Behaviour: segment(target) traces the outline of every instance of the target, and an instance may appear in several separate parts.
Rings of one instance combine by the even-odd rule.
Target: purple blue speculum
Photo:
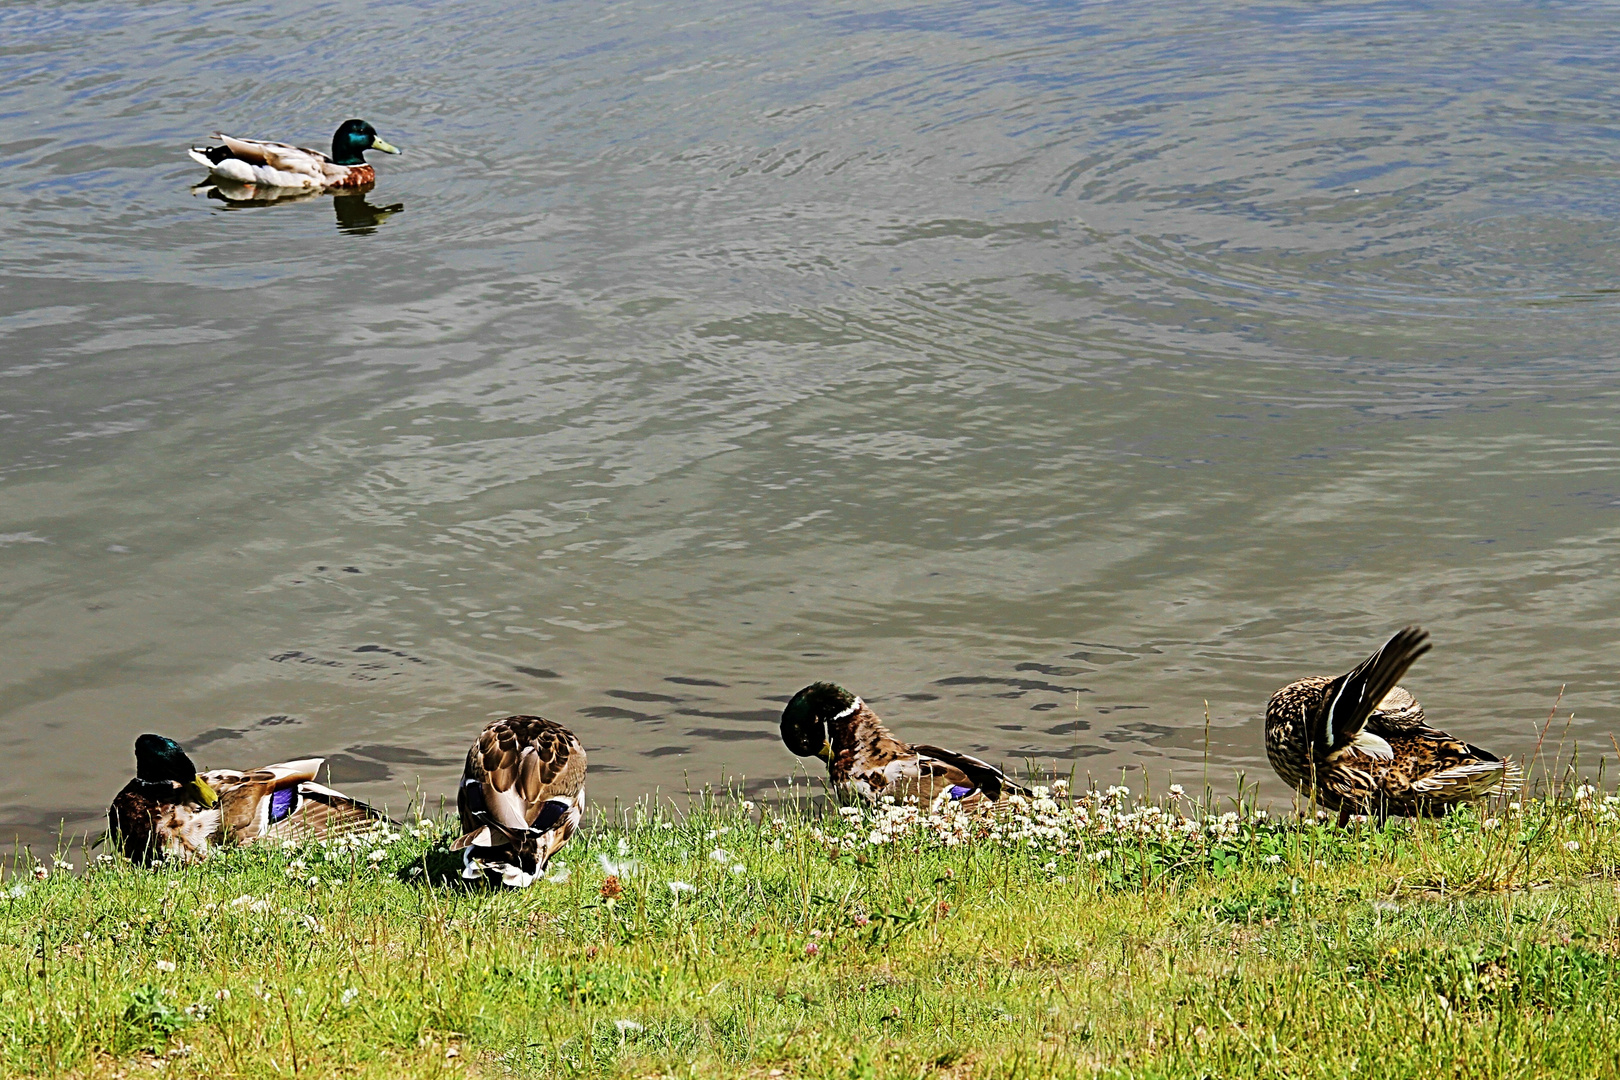
[[[950,789],[949,794],[952,799],[961,799],[967,796],[974,790],[971,786],[957,785],[953,785]]]
[[[268,818],[270,822],[280,821],[289,815],[293,808],[297,797],[295,788],[285,787],[273,792],[271,796]]]

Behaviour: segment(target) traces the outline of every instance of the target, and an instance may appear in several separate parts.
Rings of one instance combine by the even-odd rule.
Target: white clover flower
[[[597,856],[599,864],[605,876],[610,876],[626,878],[634,875],[638,869],[638,864],[633,859],[623,859],[615,861],[609,858],[607,854],[599,852]]]
[[[38,881],[43,881],[47,880],[50,874],[50,870],[42,865],[36,865],[32,871],[33,877]]]
[[[1481,826],[1483,830],[1495,830],[1501,825],[1500,820],[1494,817],[1490,817],[1482,821]]]
[[[713,861],[723,864],[729,863],[732,857],[730,852],[722,848],[717,847],[708,853],[708,858]]]
[[[1578,852],[1581,846],[1579,842],[1574,840],[1569,840],[1564,843],[1563,846],[1566,851],[1573,852]]]
[[[346,1007],[352,1004],[355,999],[359,996],[359,990],[354,987],[348,987],[341,993],[340,1000],[341,1005]]]
[[[639,1032],[644,1030],[643,1025],[633,1020],[627,1019],[618,1019],[614,1021],[614,1026],[622,1033]]]
[[[665,821],[660,824],[660,828],[664,830],[672,830],[676,827],[673,822]]]
[[[1581,784],[1576,789],[1574,793],[1574,799],[1578,802],[1582,802],[1589,801],[1595,793],[1596,789],[1592,786],[1588,784]]]
[[[157,970],[164,972],[174,972],[176,969],[176,965],[170,961],[160,959],[154,962]]]
[[[231,992],[226,988],[220,988],[214,995],[217,1001],[229,1001],[231,998]]]
[[[1105,861],[1112,857],[1113,853],[1110,849],[1102,849],[1087,855],[1088,861],[1095,863],[1100,863]]]
[[[1185,794],[1185,789],[1180,783],[1170,785],[1168,790],[1171,797],[1182,798]]]
[[[739,805],[744,812],[751,813],[754,811],[756,804],[750,800],[743,800]]]
[[[868,843],[872,845],[880,845],[887,842],[888,838],[882,831],[874,830],[868,835]]]
[[[72,872],[74,869],[74,863],[63,861],[59,859],[53,859],[56,869],[65,872]]]
[[[746,865],[742,863],[735,863],[730,867],[730,871],[734,874],[740,875],[746,873]]]
[[[1514,812],[1518,812],[1522,810],[1522,804],[1516,800],[1508,804],[1508,809]]]
[[[368,860],[374,864],[379,864],[387,857],[385,851],[379,848],[372,851],[368,856]]]
[[[1266,865],[1279,865],[1283,860],[1280,854],[1272,853],[1274,854],[1267,855],[1263,860]]]

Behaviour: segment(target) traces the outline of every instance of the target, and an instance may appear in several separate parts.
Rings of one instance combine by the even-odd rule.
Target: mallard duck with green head
[[[251,843],[264,838],[305,839],[371,827],[389,820],[379,810],[314,781],[325,759],[315,758],[268,765],[248,772],[224,769],[199,772],[190,758],[174,739],[144,733],[135,742],[137,774],[114,798],[108,813],[110,831],[125,856],[146,866],[165,858],[194,862],[221,845]]]
[[[1288,784],[1337,814],[1342,828],[1353,814],[1411,816],[1438,816],[1457,805],[1509,792],[1522,776],[1517,765],[1428,725],[1421,704],[1397,684],[1413,663],[1431,649],[1427,632],[1411,625],[1398,632],[1375,653],[1343,676],[1303,678],[1279,689],[1268,702],[1265,724],[1266,749],[1274,770]]]
[[[217,131],[213,136],[223,142],[222,146],[189,148],[189,155],[216,176],[237,184],[290,190],[362,187],[375,183],[375,171],[362,154],[371,148],[394,155],[402,151],[380,138],[370,123],[356,118],[345,121],[333,135],[331,156],[319,151],[278,142],[236,138]]]
[[[587,756],[578,738],[564,726],[540,716],[516,715],[493,721],[482,730],[469,751],[457,800],[463,835],[451,847],[463,851],[463,879],[490,880],[521,889],[545,873],[549,862],[577,830],[583,815]]]
[[[930,745],[906,743],[889,731],[869,705],[854,693],[834,683],[818,682],[799,690],[788,703],[780,720],[783,743],[799,757],[818,757],[827,763],[830,781],[835,789],[874,803],[889,795],[899,802],[912,795],[927,804],[942,796],[963,805],[994,803],[1014,794],[1028,795],[1028,791],[997,768],[977,758]]]

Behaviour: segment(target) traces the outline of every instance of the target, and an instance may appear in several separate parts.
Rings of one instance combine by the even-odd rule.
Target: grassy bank
[[[7,1075],[344,1076],[534,1075],[907,1077],[1188,1076],[1588,1076],[1620,1072],[1620,999],[1613,956],[1620,939],[1620,804],[1584,787],[1563,800],[1343,833],[1322,824],[1277,821],[1240,806],[1205,814],[1178,797],[1149,805],[1114,790],[1040,801],[1001,821],[965,820],[900,806],[860,817],[705,800],[683,814],[644,805],[593,827],[564,851],[555,879],[511,894],[458,888],[440,830],[430,821],[356,844],[231,851],[199,867],[147,872],[108,859],[72,873],[22,863],[0,894],[0,1060]]]

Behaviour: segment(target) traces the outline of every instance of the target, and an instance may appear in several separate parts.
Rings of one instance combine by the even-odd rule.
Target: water
[[[805,682],[831,677],[866,695],[904,736],[1109,778],[1200,781],[1205,764],[1223,787],[1241,769],[1281,801],[1258,735],[1268,693],[1298,675],[1343,671],[1406,621],[1430,626],[1438,646],[1406,679],[1437,723],[1502,752],[1525,753],[1567,683],[1550,742],[1595,762],[1620,717],[1613,648],[1620,603],[1620,448],[1615,435],[1620,35],[1608,7],[1578,4],[810,4],[194,3],[84,0],[0,9],[0,823],[11,836],[94,825],[146,729],[179,737],[210,767],[328,753],[338,783],[402,808],[408,788],[450,793],[472,731],[493,715],[537,711],[574,726],[591,749],[591,794],[606,801],[740,774],[765,787],[798,767],[775,733],[781,702]],[[319,146],[352,114],[404,149],[365,198],[237,207],[204,194],[183,148],[216,129]]]

